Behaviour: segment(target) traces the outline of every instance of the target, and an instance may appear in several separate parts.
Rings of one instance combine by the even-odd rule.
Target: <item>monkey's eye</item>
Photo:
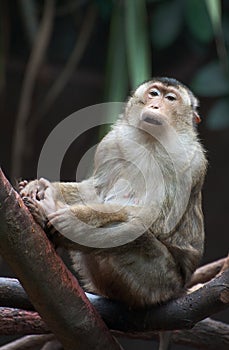
[[[149,92],[149,96],[151,97],[160,96],[160,91],[158,89],[154,88],[155,89],[151,89]]]
[[[177,96],[173,93],[169,93],[165,95],[165,98],[169,100],[169,101],[173,101],[177,100]]]

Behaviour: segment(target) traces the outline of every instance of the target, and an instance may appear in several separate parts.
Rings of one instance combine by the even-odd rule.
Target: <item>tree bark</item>
[[[161,305],[157,305],[140,310],[132,310],[124,305],[106,298],[88,293],[84,293],[99,313],[109,328],[115,330],[119,330],[125,332],[143,332],[159,330],[166,330],[190,328],[201,320],[227,308],[229,304],[228,295],[229,297],[229,268],[206,284],[201,288],[189,294],[186,294],[176,299]],[[19,283],[16,279],[10,279],[0,278],[0,305],[21,308],[26,306],[26,309],[31,310],[32,306],[30,302],[25,303],[26,295],[23,291]],[[10,300],[4,296],[10,291]],[[20,303],[20,294],[22,297],[22,303]]]
[[[48,326],[60,341],[66,350],[72,350],[105,349],[118,350],[120,347],[110,333],[93,306],[88,300],[85,294],[80,287],[77,281],[69,271],[55,251],[42,229],[34,221],[31,215],[18,194],[14,191],[12,187],[4,176],[3,172],[0,169],[0,252],[4,258],[9,264],[19,279],[34,306]]]
[[[197,323],[192,329],[184,330],[174,330],[171,335],[171,341],[178,344],[184,344],[201,349],[216,350],[214,349],[227,350],[229,347],[229,325],[208,318]],[[46,324],[44,322],[36,312],[27,311],[16,309],[4,308],[0,308],[0,333],[7,335],[25,335],[33,333],[38,335],[48,331]],[[112,333],[117,337],[127,337],[133,339],[151,340],[152,339],[158,340],[158,333],[154,331],[127,332],[112,330]],[[25,341],[29,343],[29,339],[25,337]],[[34,343],[36,339],[35,335],[32,340]],[[21,340],[21,341],[23,345],[23,340]]]
[[[110,329],[131,334],[137,332],[147,333],[157,330],[168,330],[190,328],[205,318],[228,307],[229,301],[229,270],[225,261],[217,262],[217,268],[211,264],[211,272],[207,278],[204,273],[204,279],[208,279],[215,275],[223,266],[222,272],[201,288],[191,293],[161,305],[156,305],[143,310],[131,310],[124,305],[102,297],[83,292],[77,281],[67,269],[56,253],[40,226],[36,224],[20,197],[13,189],[0,171],[0,252],[18,276],[32,303],[27,302],[27,296],[16,279],[0,279],[0,305],[32,309],[33,305],[42,317],[45,323],[41,326],[40,321],[36,324],[44,328],[42,332],[51,330],[61,342],[66,350],[78,348],[84,350],[91,348],[96,349],[120,349],[113,339],[98,315],[96,309]],[[32,331],[24,324],[24,334]],[[19,310],[19,316],[31,315]],[[4,314],[0,322],[6,322]],[[14,309],[14,317],[17,318],[17,311]],[[199,274],[199,281],[203,279]],[[11,309],[6,309],[9,314]],[[32,332],[36,333],[35,328]]]

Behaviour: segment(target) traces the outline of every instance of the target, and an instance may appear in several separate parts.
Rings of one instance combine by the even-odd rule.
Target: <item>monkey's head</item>
[[[177,130],[187,129],[187,127],[193,129],[196,124],[200,122],[200,118],[197,112],[198,102],[197,98],[193,94],[186,86],[174,79],[165,77],[161,78],[155,78],[140,85],[134,92],[128,101],[125,113],[125,117],[129,123],[137,127],[142,127],[145,129],[152,127],[158,127],[168,125],[172,126]]]

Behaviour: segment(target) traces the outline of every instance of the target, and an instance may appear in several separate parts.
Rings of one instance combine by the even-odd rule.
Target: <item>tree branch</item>
[[[120,303],[109,300],[105,298],[88,293],[86,293],[87,297],[97,310],[110,329],[131,332],[142,332],[160,330],[165,330],[189,328],[193,327],[197,322],[218,312],[227,308],[229,304],[228,295],[229,297],[229,270],[226,270],[199,289],[191,293],[170,301],[162,305],[156,305],[146,310],[131,310]],[[0,278],[0,305],[20,308],[25,307],[30,311],[33,307],[29,301],[26,302],[26,294],[16,279],[4,278]],[[9,294],[9,298],[5,295]]]
[[[218,349],[223,350],[227,350],[229,346],[229,326],[221,322],[209,319],[206,319],[199,322],[190,330],[176,330],[172,332],[172,342],[179,344],[184,344],[203,349],[213,350]],[[23,310],[6,308],[0,308],[0,329],[2,334],[12,335],[39,334],[47,332],[47,327],[44,322],[36,312],[29,311],[25,312]],[[112,330],[112,334],[118,337],[127,337],[133,339],[138,339],[149,340],[153,339],[158,340],[158,333],[154,331],[127,332]],[[29,340],[25,336],[25,340],[29,342]],[[31,341],[35,341],[35,336]],[[34,326],[33,323],[33,318],[34,320]]]
[[[82,26],[79,32],[75,45],[71,54],[70,55],[64,68],[49,90],[44,97],[42,103],[35,114],[34,118],[30,120],[29,127],[31,132],[34,132],[36,126],[39,120],[46,114],[50,107],[61,93],[71,77],[72,77],[76,68],[83,56],[87,47],[89,41],[94,28],[97,12],[93,5],[88,7],[88,9],[83,20]]]
[[[156,305],[143,310],[131,310],[123,304],[109,300],[105,298],[86,293],[88,300],[77,282],[63,264],[61,260],[56,254],[42,229],[34,222],[32,217],[20,198],[4,177],[0,170],[0,235],[1,245],[0,250],[5,258],[19,277],[34,306],[41,315],[48,326],[56,335],[63,345],[67,334],[70,338],[70,346],[67,342],[66,349],[75,349],[76,339],[81,342],[79,349],[89,349],[86,330],[90,331],[90,340],[102,343],[99,349],[105,349],[103,331],[105,332],[105,340],[110,339],[91,304],[95,307],[110,329],[130,334],[138,332],[151,332],[157,330],[166,330],[191,328],[198,322],[211,315],[227,308],[229,303],[229,268],[222,272],[201,288],[191,293],[161,305]],[[0,279],[0,305],[7,305],[32,308],[32,304],[26,304],[26,296],[17,280],[11,279]],[[11,305],[6,295],[6,284],[10,293]],[[211,264],[214,273],[219,271]],[[226,266],[225,262],[220,262],[220,266]],[[86,345],[82,348],[82,343],[86,341]],[[67,309],[65,305],[72,306]],[[91,305],[87,303],[89,298]]]
[[[1,350],[31,350],[38,346],[40,346],[40,347],[46,343],[47,342],[53,339],[55,337],[51,334],[44,335],[42,334],[40,335],[29,335],[22,338],[18,339],[3,346],[1,346]]]
[[[31,215],[20,197],[13,189],[0,169],[0,252],[20,280],[30,299],[35,308],[40,314],[47,325],[53,332],[63,345],[66,350],[85,350],[90,348],[104,350],[111,349],[118,350],[120,347],[113,338],[98,314],[83,292],[74,276],[71,274],[55,251],[42,229],[34,221]]]
[[[187,286],[189,288],[199,283],[204,283],[210,280],[214,277],[220,272],[224,265],[227,259],[228,258],[223,258],[218,260],[202,266],[195,271],[190,281]]]
[[[0,306],[6,306],[15,308],[19,308],[27,310],[34,310],[33,306],[30,302],[27,295],[17,279],[11,278],[0,278]],[[228,256],[227,258],[223,258],[213,262],[209,263],[198,268],[194,273],[191,280],[186,287],[191,287],[199,283],[204,283],[208,281],[217,275],[222,269],[225,270],[225,267],[228,262]],[[91,298],[90,294],[86,293],[90,301]],[[93,299],[91,301],[93,304]]]
[[[11,173],[12,179],[20,177],[21,171],[21,167],[22,155],[24,150],[24,146],[26,137],[25,132],[27,119],[29,115],[33,91],[37,75],[40,67],[43,61],[52,31],[54,14],[55,4],[55,0],[46,0],[44,6],[43,15],[41,21],[34,43],[26,70],[19,104],[18,113],[16,117],[12,149],[12,166]]]

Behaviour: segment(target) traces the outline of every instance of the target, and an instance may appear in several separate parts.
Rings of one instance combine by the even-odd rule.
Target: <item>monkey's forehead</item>
[[[174,79],[167,78],[161,78],[157,79],[153,79],[142,84],[137,88],[133,94],[133,96],[137,97],[137,98],[141,99],[146,91],[148,89],[155,84],[164,88],[168,89],[170,88],[177,91],[181,96],[185,104],[192,106],[194,108],[198,107],[198,100],[191,91],[185,85]],[[164,83],[163,79],[166,81]]]

